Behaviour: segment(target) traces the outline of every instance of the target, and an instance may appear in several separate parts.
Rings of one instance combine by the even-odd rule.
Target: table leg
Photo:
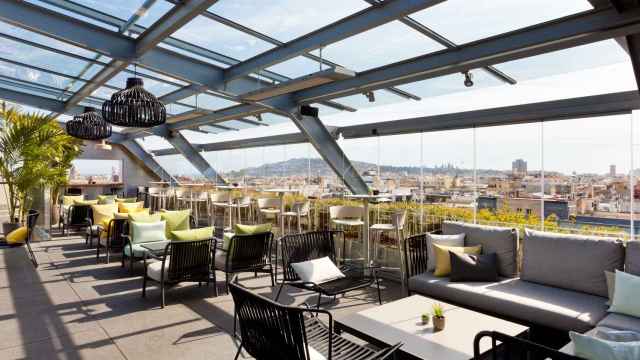
[[[281,193],[279,194],[280,200],[280,236],[284,236],[284,228],[285,230],[284,221],[284,213],[285,209],[284,198],[285,193]]]
[[[363,257],[365,260],[365,266],[369,266],[370,262],[369,236],[369,203],[367,198],[363,202],[364,210],[363,223],[364,221],[363,242]]]

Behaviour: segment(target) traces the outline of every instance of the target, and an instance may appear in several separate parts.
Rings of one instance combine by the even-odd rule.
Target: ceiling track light
[[[474,84],[473,80],[473,75],[471,72],[467,71],[463,72],[463,73],[465,77],[464,81],[464,85],[467,87],[472,87]]]

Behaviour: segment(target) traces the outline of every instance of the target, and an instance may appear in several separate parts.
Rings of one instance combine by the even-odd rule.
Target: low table
[[[497,331],[512,336],[525,336],[528,328],[524,326],[418,295],[415,295],[349,315],[335,321],[336,331],[344,331],[375,345],[388,346],[402,341],[403,345],[399,351],[401,358],[431,360],[438,360],[445,359],[449,360],[462,359],[467,360],[473,358],[473,343],[475,336],[481,331],[488,330]],[[444,331],[434,332],[432,319],[426,327],[421,324],[421,314],[426,313],[430,314],[434,303],[442,304],[446,319],[446,325]],[[481,351],[488,351],[492,345],[487,339],[480,344]]]

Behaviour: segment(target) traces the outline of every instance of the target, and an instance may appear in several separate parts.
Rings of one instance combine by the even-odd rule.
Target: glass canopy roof
[[[243,78],[260,86],[273,85],[340,65],[358,73],[536,24],[593,9],[588,0],[541,1],[485,0],[481,1],[448,0],[439,4],[346,38],[252,71]],[[165,38],[157,46],[176,55],[211,66],[212,71],[229,68],[279,47],[283,44],[331,26],[340,20],[379,4],[381,0],[331,0],[314,2],[291,0],[254,1],[250,0],[220,0]],[[65,102],[88,84],[97,82],[96,77],[113,59],[92,45],[77,44],[45,35],[10,22],[0,22],[0,88]],[[169,71],[158,72],[141,62],[98,84],[97,89],[76,105],[98,105],[125,84],[127,78],[136,73],[144,78],[145,88],[166,103],[170,117],[199,111],[208,116],[242,104],[241,94],[231,91],[233,82],[218,89],[210,89],[198,94],[184,90],[196,82]],[[28,0],[24,6],[34,6],[120,35],[129,39],[137,37],[169,13],[177,1],[153,0]],[[488,72],[496,69],[518,82],[628,61],[628,56],[614,39],[497,65],[492,69],[472,69],[474,90],[504,85],[506,80]],[[464,77],[458,73],[431,79],[398,85],[394,88],[373,91],[373,95],[359,94],[335,98],[333,103],[318,103],[322,116],[334,114],[349,115],[346,111],[401,103],[468,90],[463,84]],[[204,128],[198,123],[182,133],[195,143],[215,142],[221,133],[268,126],[290,122],[287,118],[268,112],[259,117],[224,118]],[[443,38],[437,40],[416,28],[426,27]],[[254,77],[259,71],[260,81]]]

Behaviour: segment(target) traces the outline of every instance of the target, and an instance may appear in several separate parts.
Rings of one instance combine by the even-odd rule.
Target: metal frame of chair
[[[310,360],[309,346],[319,352],[326,352],[327,360],[380,360],[389,358],[402,345],[401,343],[376,351],[371,348],[356,343],[335,333],[333,317],[328,311],[295,307],[283,305],[248,290],[238,285],[237,276],[230,285],[230,291],[235,304],[234,321],[238,317],[240,326],[241,340],[235,359],[239,357],[243,349],[258,360],[269,359]],[[318,318],[319,313],[329,319],[326,324]]]
[[[62,223],[62,232],[64,236],[66,231],[66,235],[69,235],[69,231],[71,227],[76,228],[84,228],[92,226],[92,212],[91,205],[70,205],[67,211],[67,214]],[[90,239],[94,235],[91,233],[85,237],[85,243],[88,244]]]
[[[128,241],[126,236],[128,233],[128,219],[110,219],[107,229],[101,229],[98,235],[98,243],[96,247],[96,261],[99,262],[100,250],[101,246],[105,248],[106,256],[106,262],[109,263],[110,259],[111,249],[119,249],[122,254],[122,267],[124,267],[124,249]],[[104,245],[102,244],[101,233],[106,231],[106,236]]]
[[[161,303],[161,307],[164,308],[166,303],[165,297],[166,284],[176,284],[180,282],[198,282],[199,287],[204,281],[208,286],[211,280],[216,284],[215,272],[212,271],[212,253],[211,253],[213,238],[203,240],[170,242],[166,245],[163,256],[156,256],[150,253],[145,253],[144,262],[144,270],[142,290],[142,298],[146,297],[147,280],[156,281],[148,276],[147,269],[147,258],[151,257],[162,262],[160,271]],[[217,296],[217,287],[214,286],[215,295]],[[165,269],[167,269],[166,274],[165,278]]]
[[[38,210],[30,209],[28,212],[26,219],[27,227],[27,236],[25,241],[25,245],[27,250],[27,254],[35,268],[38,268],[38,263],[30,244],[32,239],[33,231],[35,227],[39,214]]]
[[[427,242],[428,244],[427,233],[423,233],[409,237],[404,240],[405,277],[405,285],[409,295],[411,295],[408,284],[409,278],[415,275],[423,273],[427,271],[428,251]]]
[[[556,350],[530,341],[519,337],[514,337],[495,331],[482,331],[475,336],[473,345],[474,347],[474,360],[478,360],[487,359],[486,352],[481,354],[480,347],[480,341],[487,337],[491,339],[491,347],[490,351],[491,359],[495,360],[499,359],[503,360],[530,359],[569,360],[583,360],[582,358],[561,352]]]
[[[377,287],[378,302],[382,305],[380,287],[376,273],[376,269],[365,266],[358,267],[345,265],[340,267],[347,277],[320,284],[310,283],[301,281],[291,266],[291,264],[325,257],[329,257],[336,264],[335,242],[334,235],[339,233],[344,234],[340,231],[315,231],[305,233],[286,235],[280,239],[283,277],[275,299],[278,300],[284,285],[288,285],[302,289],[317,292],[318,298],[316,308],[320,308],[322,295],[335,298],[339,295],[355,290],[369,287],[375,283]],[[370,271],[371,275],[365,275],[365,268]]]
[[[273,243],[273,232],[266,232],[249,235],[234,235],[230,240],[229,246],[226,253],[224,268],[221,268],[214,263],[214,269],[225,273],[225,281],[227,292],[229,281],[229,274],[234,274],[242,272],[267,273],[270,275],[272,286],[275,286],[275,267],[272,263]],[[216,238],[214,244],[215,252],[222,251],[222,244],[224,240]]]

